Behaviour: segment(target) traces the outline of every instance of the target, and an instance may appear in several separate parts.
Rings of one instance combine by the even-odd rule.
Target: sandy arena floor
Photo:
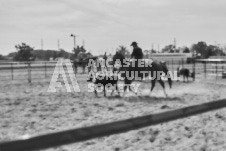
[[[112,97],[104,98],[102,93],[98,98],[92,93],[87,92],[87,84],[85,75],[78,75],[79,86],[82,92],[78,93],[68,93],[62,90],[56,93],[48,93],[47,90],[49,84],[49,80],[33,81],[31,85],[24,81],[0,81],[0,141],[5,141],[19,138],[24,135],[34,136],[64,130],[115,121],[129,118],[172,110],[196,104],[199,104],[222,98],[226,98],[226,80],[220,79],[204,80],[198,79],[194,82],[185,83],[181,82],[174,82],[171,90],[166,82],[168,98],[165,97],[158,83],[151,96],[148,95],[150,87],[150,83],[142,82],[139,90],[141,97],[128,92],[125,98]],[[184,151],[188,151],[192,150],[199,151],[211,151],[226,150],[226,108],[221,110],[210,112],[203,114],[162,124],[111,136],[90,140],[85,142],[62,146],[47,150],[50,151],[54,150],[61,151],[128,151],[148,151],[152,150],[173,151],[177,150]]]

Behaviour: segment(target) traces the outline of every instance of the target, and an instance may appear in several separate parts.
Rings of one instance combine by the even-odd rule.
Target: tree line
[[[93,55],[89,52],[82,46],[77,46],[77,47],[73,49],[71,53],[61,49],[59,51],[53,50],[36,50],[32,47],[26,44],[27,43],[23,43],[15,46],[17,52],[10,53],[9,52],[8,57],[12,57],[14,61],[27,61],[42,60],[46,60],[46,61],[51,59],[54,60],[57,58],[67,58],[73,60],[77,59],[81,60],[93,57]],[[177,48],[173,45],[171,44],[164,47],[161,52],[176,53],[178,53],[182,51],[184,53],[191,53],[195,54],[195,57],[200,58],[204,58],[202,59],[208,58],[211,56],[225,56],[226,54],[225,49],[226,51],[226,47],[224,48],[220,47],[216,45],[209,45],[205,42],[202,41],[195,44],[194,44],[189,48],[185,46],[181,48]],[[130,53],[128,49],[124,46],[120,45],[116,50],[121,53],[126,57],[130,57]],[[5,58],[4,56],[0,55],[0,60],[4,60]],[[149,50],[153,53],[157,53],[157,50]]]
[[[226,54],[226,47],[224,47],[224,48],[217,45],[207,45],[207,43],[202,41],[201,41],[197,43],[192,45],[190,48],[186,47],[187,46],[180,48],[175,48],[175,46],[173,45],[169,45],[165,46],[162,50],[162,52],[177,53],[181,52],[181,49],[183,53],[194,53],[195,55],[195,57],[205,59],[210,57],[211,56],[225,56]]]
[[[92,54],[88,52],[87,51],[83,46],[78,46],[72,50],[72,53],[66,51],[62,49],[58,50],[43,50],[39,49],[35,50],[34,48],[30,46],[25,43],[23,43],[15,46],[17,52],[9,53],[8,56],[9,57],[13,58],[13,60],[18,61],[27,61],[42,60],[46,61],[50,60],[54,60],[58,58],[62,58],[74,60],[75,59],[79,59],[86,58],[92,56]],[[0,58],[1,60],[1,56],[0,54]]]

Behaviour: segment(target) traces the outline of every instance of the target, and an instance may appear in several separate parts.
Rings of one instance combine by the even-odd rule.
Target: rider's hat
[[[133,41],[135,42],[132,42],[131,46],[137,45],[137,42]]]

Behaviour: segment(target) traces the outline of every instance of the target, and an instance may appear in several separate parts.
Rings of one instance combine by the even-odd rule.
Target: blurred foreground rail
[[[214,101],[207,103],[196,105],[175,110],[166,112],[149,115],[125,120],[109,123],[87,127],[69,130],[54,133],[33,137],[27,139],[21,140],[15,140],[13,141],[0,143],[0,151],[29,151],[49,148],[72,143],[85,141],[90,139],[107,136],[115,134],[127,132],[133,130],[162,123],[167,122],[194,115],[199,114],[226,107],[226,99],[222,99],[220,100]]]

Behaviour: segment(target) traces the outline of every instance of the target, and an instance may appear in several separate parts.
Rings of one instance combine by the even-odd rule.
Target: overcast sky
[[[6,54],[15,51],[15,45],[23,42],[37,49],[41,49],[41,38],[43,42],[44,49],[57,49],[57,39],[60,39],[60,47],[70,52],[73,47],[73,38],[69,36],[72,33],[78,35],[77,44],[82,46],[82,41],[85,40],[85,47],[93,53],[104,53],[104,51],[112,52],[120,45],[124,45],[131,51],[130,45],[132,41],[137,41],[142,49],[151,49],[152,42],[156,49],[158,44],[161,48],[166,45],[173,43],[173,39],[177,38],[177,46],[187,45],[188,46],[199,41],[206,41],[208,45],[217,42],[225,45],[226,27],[226,0],[0,0],[0,54]]]

